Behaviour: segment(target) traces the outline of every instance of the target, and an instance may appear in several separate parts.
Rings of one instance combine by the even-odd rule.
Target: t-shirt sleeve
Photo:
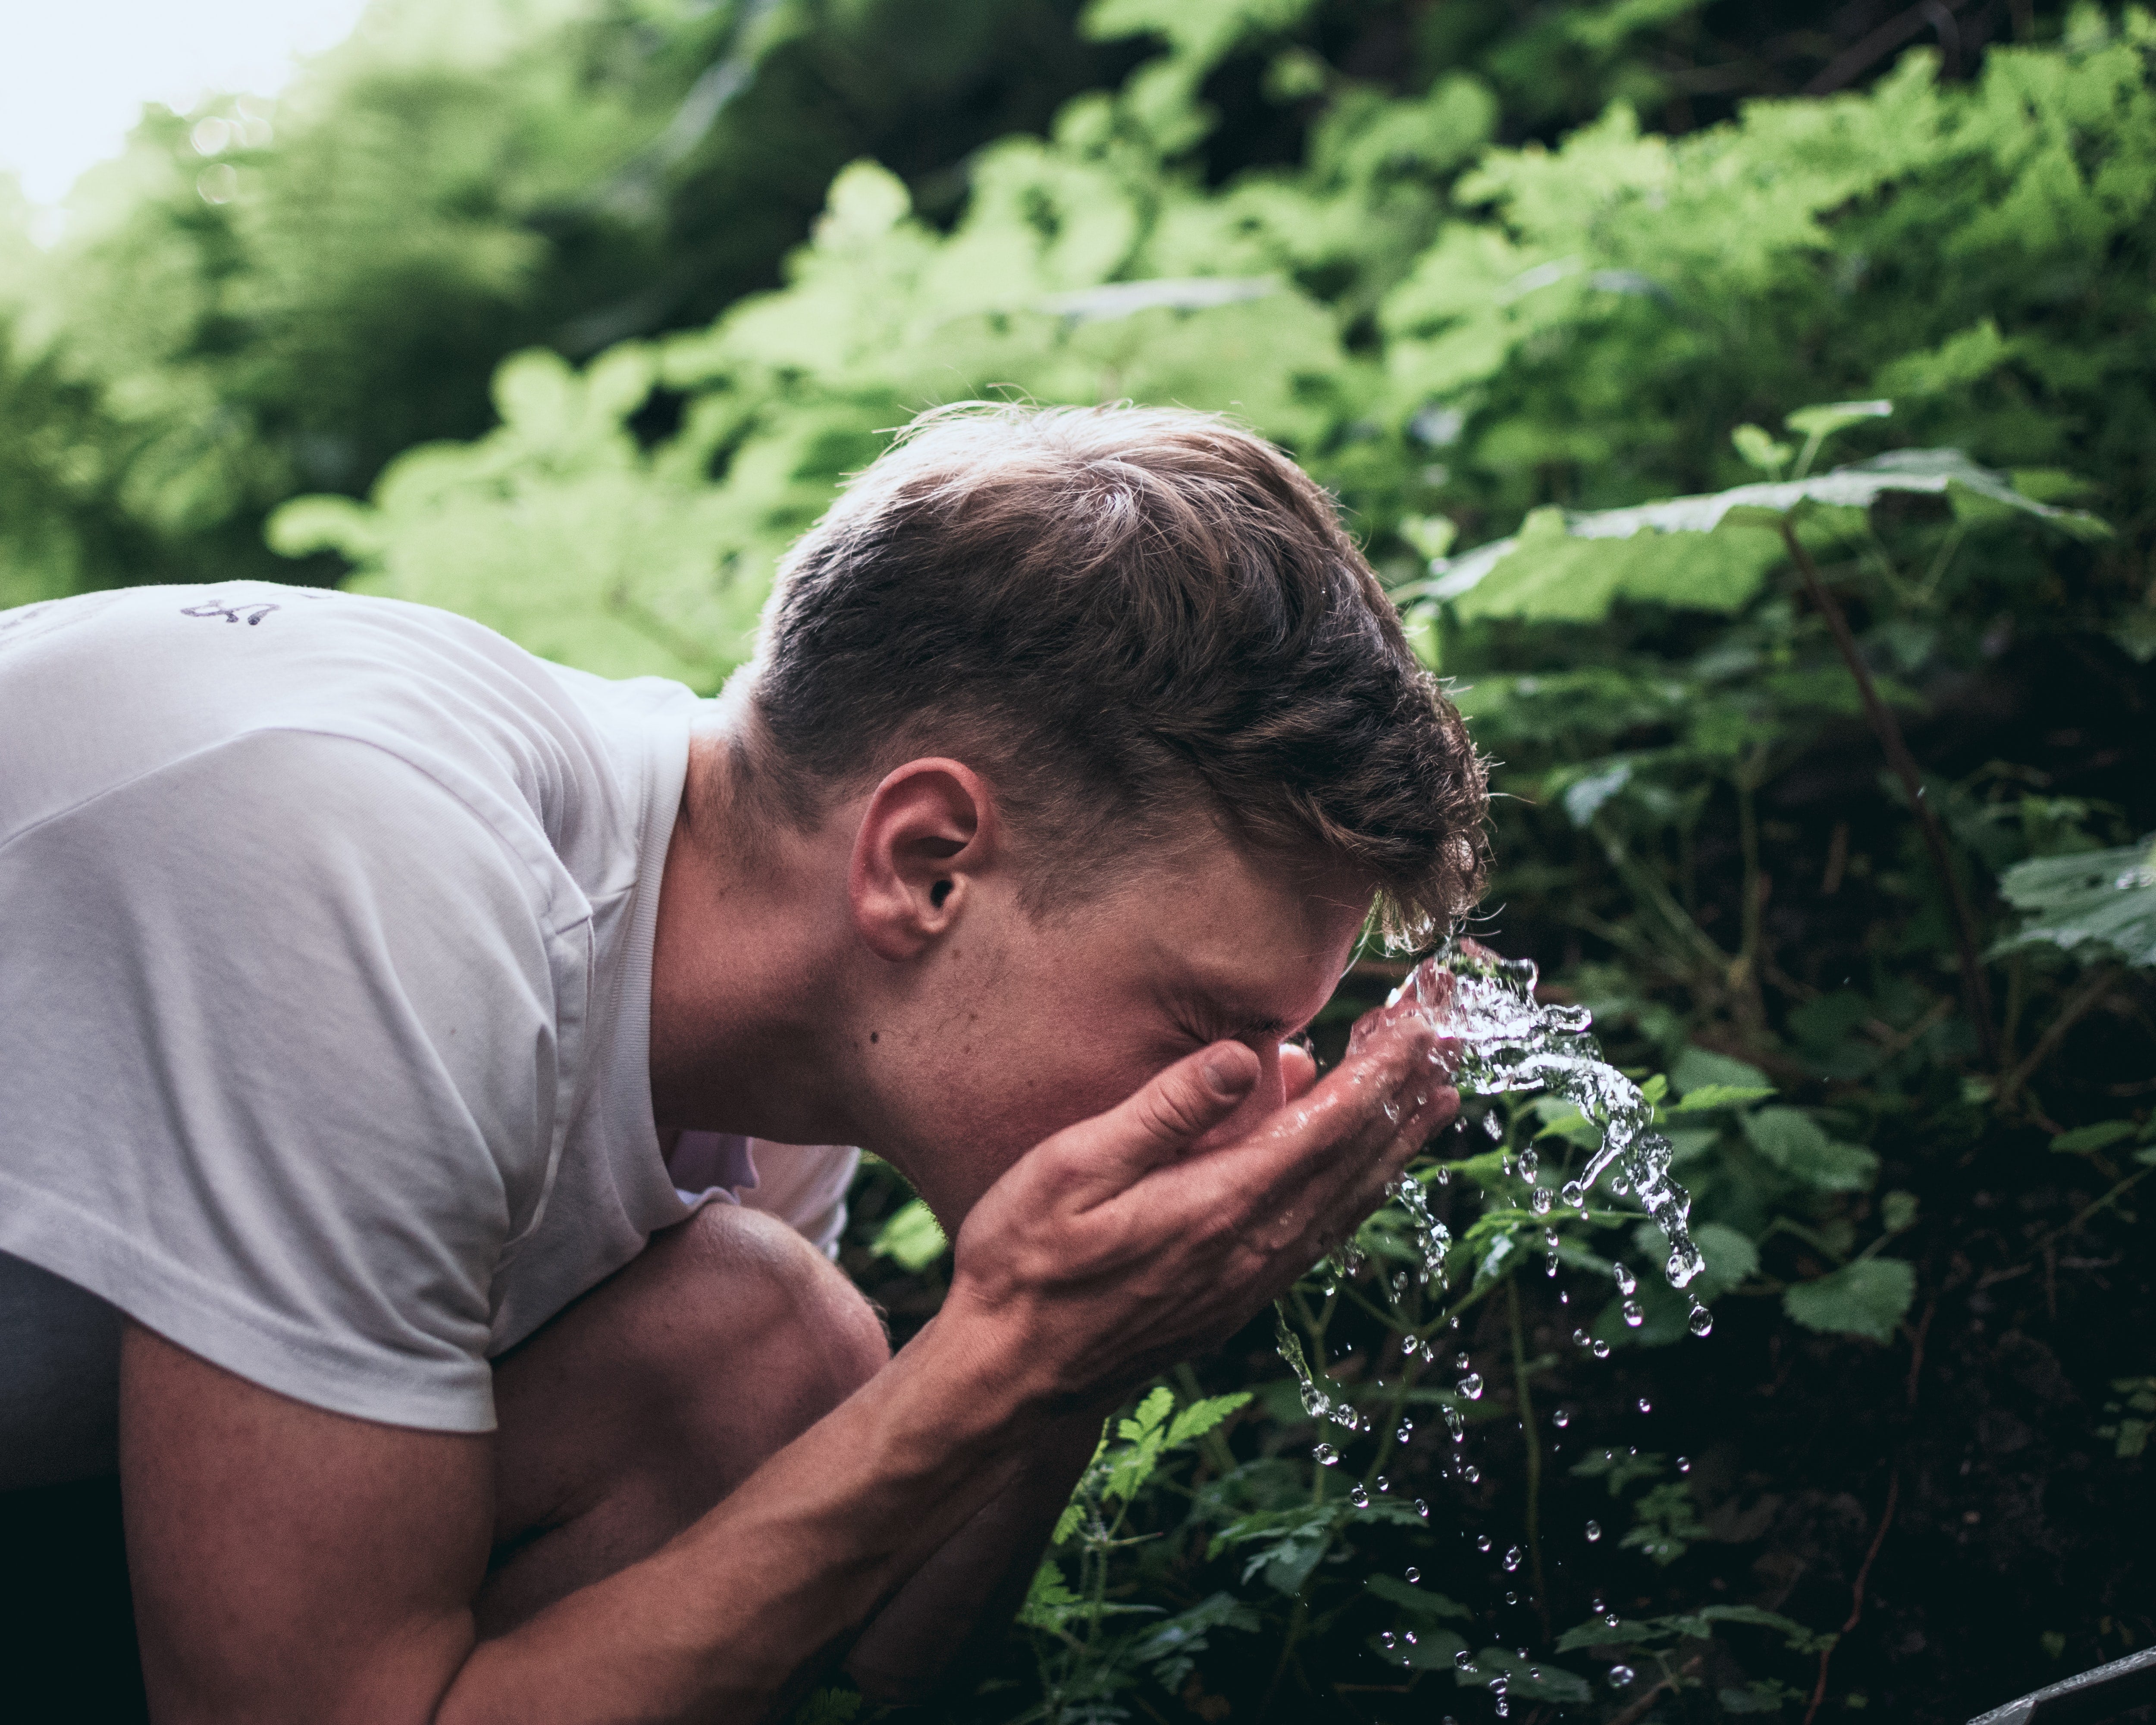
[[[353,739],[290,732],[249,733],[108,791],[0,847],[0,1246],[88,1288],[184,1348],[267,1388],[339,1413],[429,1429],[484,1431],[494,1425],[488,1348],[494,1269],[505,1246],[536,1221],[559,1143],[562,1029],[583,1022],[584,922],[572,887],[543,878],[490,819],[407,761]]]

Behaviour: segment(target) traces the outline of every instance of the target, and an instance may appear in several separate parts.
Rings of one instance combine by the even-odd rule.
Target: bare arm
[[[1219,1045],[1173,1067],[1118,1109],[1057,1135],[1025,1158],[977,1206],[961,1232],[946,1307],[895,1362],[658,1553],[562,1599],[500,1639],[477,1641],[470,1607],[485,1563],[492,1517],[490,1440],[384,1427],[313,1409],[247,1384],[136,1329],[122,1355],[122,1473],[146,1677],[161,1722],[346,1719],[375,1724],[757,1718],[802,1667],[867,1620],[1019,1473],[1052,1425],[1228,1332],[1364,1214],[1452,1099],[1429,1090],[1429,1035],[1409,1027],[1378,1038],[1304,1101],[1224,1150],[1184,1153],[1247,1092],[1255,1058],[1237,1045]]]

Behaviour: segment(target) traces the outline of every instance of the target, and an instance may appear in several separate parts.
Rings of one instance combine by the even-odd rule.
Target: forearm
[[[508,1635],[477,1645],[455,1676],[436,1715],[439,1722],[755,1718],[762,1715],[798,1670],[861,1624],[1014,1479],[1050,1420],[1015,1361],[998,1357],[998,1338],[978,1322],[961,1330],[939,1319],[875,1379],[769,1461],[723,1502],[649,1558],[563,1599]]]
[[[929,1558],[871,1621],[847,1656],[847,1670],[866,1692],[883,1700],[916,1700],[932,1691],[947,1671],[1001,1631],[1024,1598],[1049,1535],[1098,1443],[1106,1405],[1061,1416],[1042,1432],[1004,1489],[984,1505]]]

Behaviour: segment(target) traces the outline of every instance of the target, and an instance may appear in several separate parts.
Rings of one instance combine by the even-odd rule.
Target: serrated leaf
[[[1914,1267],[1902,1260],[1879,1258],[1851,1263],[1824,1276],[1789,1287],[1784,1296],[1784,1310],[1794,1321],[1815,1332],[1854,1335],[1882,1343],[1892,1340],[1896,1327],[1912,1301],[1916,1282]]]
[[[1832,1139],[1803,1111],[1788,1107],[1762,1108],[1743,1117],[1744,1135],[1763,1158],[1791,1177],[1824,1191],[1856,1191],[1867,1189],[1877,1173],[1877,1157],[1866,1148]]]
[[[940,1258],[948,1246],[946,1238],[934,1215],[923,1201],[915,1198],[893,1214],[879,1232],[870,1250],[874,1253],[891,1259],[906,1271],[918,1272]]]
[[[2031,859],[2007,870],[1999,880],[2000,895],[2016,908],[2033,914],[2020,930],[1994,947],[1991,957],[2047,942],[2084,957],[2115,954],[2133,966],[2156,967],[2156,834],[2132,845],[2071,855]]]
[[[1168,1431],[1167,1445],[1173,1449],[1204,1435],[1252,1399],[1250,1392],[1240,1392],[1231,1394],[1200,1399],[1188,1405],[1177,1413]]]
[[[1118,1421],[1117,1435],[1126,1441],[1138,1441],[1159,1425],[1173,1404],[1173,1393],[1164,1385],[1153,1388],[1134,1410],[1134,1416],[1126,1416]]]

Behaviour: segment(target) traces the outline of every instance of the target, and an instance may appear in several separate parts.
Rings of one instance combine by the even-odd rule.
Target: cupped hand
[[[1199,1149],[1199,1141],[1236,1111],[1260,1076],[1259,1058],[1241,1043],[1219,1042],[1168,1068],[1116,1108],[1055,1134],[1016,1163],[973,1208],[956,1240],[953,1282],[937,1325],[985,1325],[997,1357],[1025,1376],[1024,1393],[1048,1405],[1075,1405],[1135,1384],[1170,1363],[1219,1343],[1354,1230],[1424,1141],[1455,1117],[1459,1100],[1447,1081],[1446,1052],[1424,1015],[1394,1007],[1367,1016],[1343,1064],[1316,1083],[1306,1055],[1286,1069],[1287,1103],[1234,1142]]]

